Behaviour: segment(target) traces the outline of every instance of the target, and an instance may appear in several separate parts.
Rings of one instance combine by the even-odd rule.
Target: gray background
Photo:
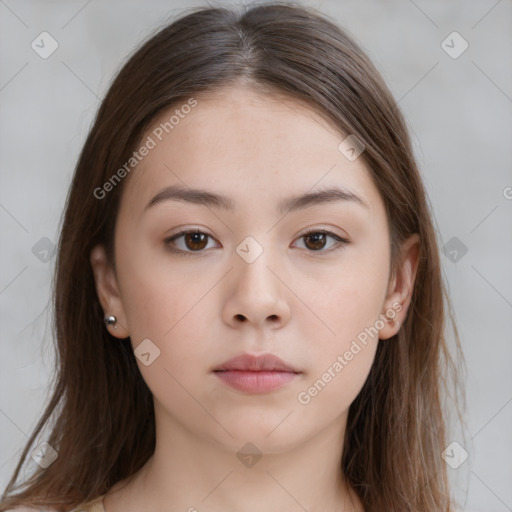
[[[470,456],[458,469],[448,468],[463,511],[499,512],[512,510],[512,348],[512,170],[512,0],[435,1],[405,0],[340,1],[305,1],[335,19],[355,37],[382,72],[409,122],[418,161],[429,193],[441,244],[450,244],[442,260],[466,358],[468,406],[467,425],[464,433],[455,425],[448,440],[459,442]],[[0,0],[0,170],[0,221],[2,248],[0,255],[1,352],[0,363],[0,489],[5,486],[24,443],[41,414],[54,371],[49,309],[52,273],[51,244],[57,240],[59,222],[74,165],[94,115],[112,77],[135,46],[183,9],[206,4],[192,1],[105,2],[93,1],[30,1]],[[43,30],[51,34],[60,46],[45,60],[30,47]],[[464,41],[452,37],[441,43],[456,30],[470,46],[456,59],[445,51],[459,52]]]

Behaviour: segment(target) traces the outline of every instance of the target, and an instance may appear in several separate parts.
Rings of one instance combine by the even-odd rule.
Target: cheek
[[[205,293],[216,283],[212,275],[204,281],[197,275],[192,278],[183,273],[170,272],[161,265],[152,265],[147,259],[144,264],[136,266],[131,264],[123,266],[123,302],[128,322],[132,346],[137,356],[137,347],[145,343],[150,354],[151,364],[145,365],[142,358],[137,358],[137,363],[142,376],[157,402],[163,405],[164,409],[186,417],[191,416],[196,422],[207,421],[202,412],[191,398],[187,391],[194,388],[198,373],[208,368],[209,361],[205,361],[205,351],[204,342],[210,323],[205,308],[209,304]]]
[[[123,283],[122,292],[123,303],[128,323],[132,346],[137,353],[137,347],[144,341],[159,356],[147,367],[138,358],[137,363],[144,379],[154,394],[161,402],[165,402],[172,395],[173,401],[167,405],[189,407],[190,398],[182,388],[192,389],[198,373],[206,373],[213,359],[208,361],[208,351],[205,346],[213,322],[216,309],[212,307],[215,294],[214,287],[219,278],[208,271],[208,265],[194,267],[194,273],[184,272],[182,268],[172,264],[171,260],[160,255],[156,257],[142,252],[138,255],[132,252],[129,260],[120,258],[119,271],[119,281]]]
[[[317,403],[318,407],[328,406],[329,401],[347,408],[363,386],[372,365],[379,340],[379,331],[384,325],[380,317],[387,286],[388,272],[388,261],[386,257],[378,258],[371,252],[364,254],[355,252],[350,258],[346,258],[343,265],[332,271],[328,280],[324,278],[324,285],[320,291],[304,290],[309,298],[311,307],[323,321],[324,326],[315,321],[315,328],[308,329],[305,323],[308,358],[313,363],[307,378],[305,399]],[[313,386],[309,394],[307,386]]]
[[[332,266],[327,274],[318,276],[303,287],[302,295],[308,298],[307,302],[311,310],[324,322],[322,337],[327,341],[329,346],[334,346],[341,351],[348,341],[354,338],[366,328],[374,325],[381,312],[388,284],[388,262],[386,257],[378,258],[370,252],[354,251],[345,257],[341,264]]]
[[[193,272],[187,272],[168,255],[163,248],[152,248],[139,242],[139,250],[129,250],[120,243],[121,255],[118,264],[118,272],[123,304],[132,340],[135,345],[145,338],[155,339],[160,343],[165,343],[167,339],[172,338],[189,323],[191,318],[197,313],[196,308],[210,288],[215,284],[216,278],[208,268],[208,264],[194,265]],[[130,246],[137,247],[136,242]]]
[[[348,407],[360,390],[366,379],[373,361],[378,342],[378,330],[382,327],[379,318],[382,297],[372,286],[366,287],[361,286],[361,282],[353,282],[347,281],[326,291],[323,299],[325,303],[323,311],[327,313],[326,320],[334,334],[328,331],[321,337],[310,332],[307,340],[309,348],[309,360],[313,363],[307,377],[307,384],[315,387],[311,392],[311,397],[322,394],[322,399],[316,402],[326,405],[331,400],[331,404]]]
[[[307,383],[298,393],[297,400],[309,417],[316,417],[323,416],[325,421],[329,420],[324,416],[329,415],[331,420],[347,410],[359,393],[367,378],[373,362],[378,342],[378,338],[364,343],[355,340],[347,345],[343,351],[333,352],[328,359],[323,361],[318,373],[313,378],[307,379]]]

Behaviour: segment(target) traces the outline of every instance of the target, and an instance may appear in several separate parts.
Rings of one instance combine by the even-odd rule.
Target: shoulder
[[[22,506],[17,506],[19,507],[14,507],[16,508],[6,510],[6,512],[41,512],[41,509],[36,508],[32,507]],[[53,510],[49,510],[45,512],[54,512]]]
[[[69,512],[105,512],[103,504],[103,495],[91,501],[80,504],[71,511]],[[23,506],[19,506],[12,509],[9,509],[5,512],[58,512],[53,509],[44,509],[32,507]]]
[[[23,506],[19,506],[12,509],[9,509],[5,511],[7,512],[43,512],[42,509],[31,507]],[[55,511],[51,509],[47,509],[43,511],[46,512],[55,512]]]

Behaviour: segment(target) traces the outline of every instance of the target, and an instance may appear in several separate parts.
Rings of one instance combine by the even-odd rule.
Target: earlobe
[[[97,245],[92,250],[90,256],[90,261],[94,277],[96,290],[100,303],[103,309],[105,318],[115,317],[115,321],[106,322],[104,318],[98,318],[98,322],[105,322],[105,326],[112,335],[118,338],[125,338],[129,336],[124,309],[120,295],[115,273],[107,258],[105,247],[102,245]]]
[[[413,234],[404,242],[401,249],[400,262],[395,275],[391,280],[382,315],[386,316],[389,320],[379,332],[379,339],[388,339],[398,333],[400,326],[404,323],[412,297],[419,261],[420,239],[418,234]]]

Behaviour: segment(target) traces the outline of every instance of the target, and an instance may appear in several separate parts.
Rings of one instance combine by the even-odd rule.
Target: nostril
[[[246,320],[246,319],[243,315],[239,314],[237,314],[236,317],[238,320],[242,321],[242,322]]]

